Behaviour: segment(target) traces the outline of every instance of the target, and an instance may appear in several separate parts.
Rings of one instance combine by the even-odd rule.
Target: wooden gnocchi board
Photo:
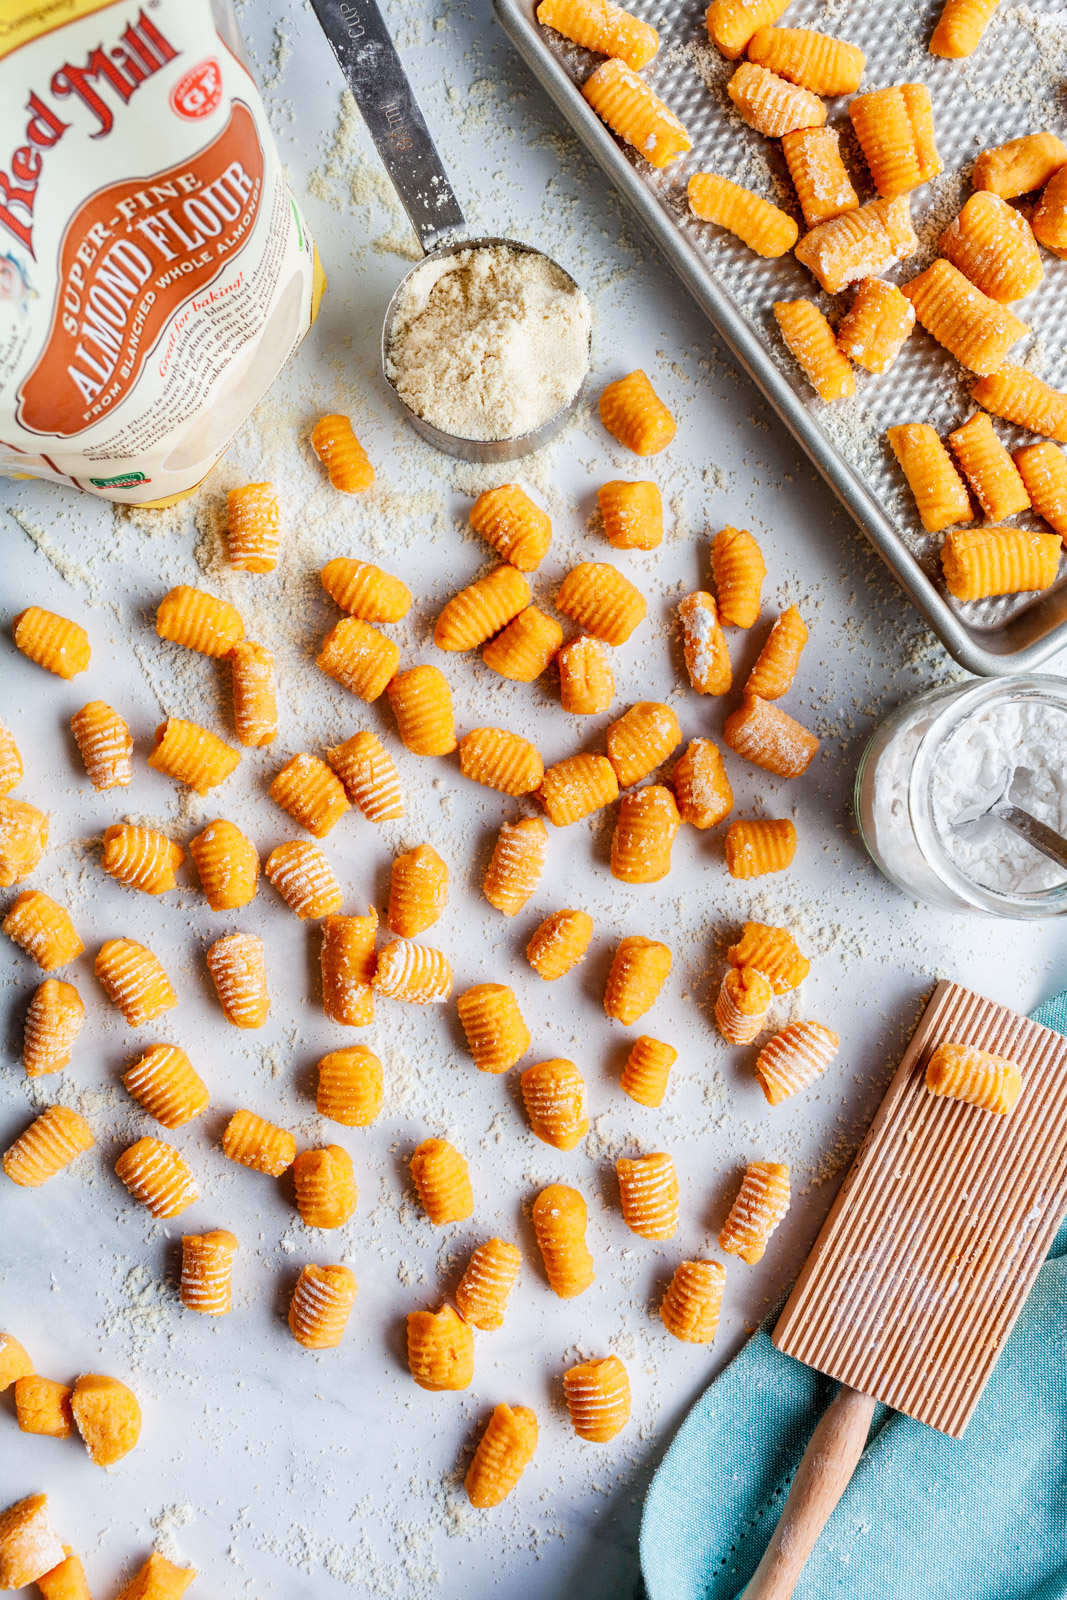
[[[773,1332],[773,1344],[789,1355],[955,1438],[962,1434],[1067,1208],[1067,1039],[952,982],[937,986]],[[1006,1117],[928,1092],[923,1082],[931,1050],[951,1038],[1016,1060],[1024,1087],[1015,1109]]]

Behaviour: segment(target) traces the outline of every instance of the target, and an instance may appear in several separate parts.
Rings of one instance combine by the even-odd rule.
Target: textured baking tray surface
[[[943,536],[925,534],[883,435],[893,423],[928,421],[943,436],[976,410],[968,395],[974,378],[917,326],[889,374],[874,376],[857,369],[857,396],[827,405],[814,395],[778,337],[770,306],[775,299],[809,296],[836,322],[851,300],[851,291],[831,299],[792,255],[764,261],[724,231],[690,217],[685,184],[695,171],[713,170],[784,206],[803,225],[778,141],[765,139],[747,127],[735,113],[724,88],[737,63],[725,62],[706,35],[703,0],[670,5],[661,0],[627,0],[627,8],[657,26],[661,40],[659,55],[642,75],[683,121],[694,149],[660,173],[623,146],[633,171],[707,263],[707,269],[784,375],[829,449],[841,455],[882,508],[902,544],[914,556],[964,628],[981,643],[1032,608],[1047,604],[1050,591],[962,604],[946,594],[937,557]],[[809,26],[857,44],[868,56],[861,92],[911,80],[929,84],[944,173],[912,194],[912,214],[920,250],[884,276],[905,282],[935,259],[939,235],[970,193],[970,169],[979,150],[1026,132],[1061,125],[1062,79],[1067,48],[1067,13],[1003,6],[972,59],[961,62],[938,61],[926,47],[941,4],[899,5],[889,0],[793,0],[780,26]],[[1067,264],[1042,251],[1045,279],[1034,293],[1011,307],[1034,331],[1008,355],[1059,388],[1067,386]],[[522,0],[521,8],[540,44],[579,86],[601,59],[533,22],[534,0]],[[841,133],[842,153],[862,203],[875,196],[847,116],[848,97],[828,101],[828,122]],[[996,430],[1010,449],[1035,437],[998,420]],[[1012,521],[1048,531],[1040,520],[1026,514]],[[1067,586],[1066,554],[1054,589]]]

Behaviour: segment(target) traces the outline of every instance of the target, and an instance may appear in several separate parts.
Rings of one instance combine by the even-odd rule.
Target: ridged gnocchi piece
[[[17,649],[31,661],[65,680],[69,680],[88,668],[91,656],[91,647],[88,634],[84,628],[68,619],[38,606],[30,606],[17,614],[13,621],[13,639]]]
[[[156,633],[160,638],[203,654],[218,658],[227,656],[246,635],[243,620],[237,608],[227,602],[189,585],[180,585],[169,591],[157,607],[155,623]]]
[[[499,634],[486,645],[481,657],[488,667],[510,681],[527,683],[535,681],[550,665],[562,643],[563,631],[559,624],[534,605],[529,605],[510,621]]]
[[[398,733],[405,746],[417,756],[447,755],[457,747],[451,689],[443,673],[435,666],[421,665],[396,675],[387,687],[386,692],[397,723]]]
[[[1006,362],[994,373],[979,380],[972,390],[973,401],[995,416],[1035,433],[1044,435],[1061,443],[1067,443],[1067,397],[1024,368]]]
[[[600,397],[599,412],[603,425],[624,447],[641,456],[657,455],[674,439],[677,424],[669,409],[656,393],[646,373],[641,369],[636,369],[628,375],[607,385]]]
[[[95,959],[94,971],[111,1003],[115,1005],[130,1026],[142,1026],[178,1004],[177,996],[162,965],[152,951],[135,940],[122,938],[105,941]]]
[[[802,128],[822,126],[826,119],[826,108],[819,96],[793,84],[761,65],[746,60],[739,65],[727,84],[727,93],[742,120],[755,131],[765,136],[778,138]]]
[[[400,621],[411,608],[412,593],[405,583],[374,564],[347,557],[336,557],[326,563],[319,574],[322,587],[342,610],[369,623],[394,623]]]
[[[467,1219],[473,1215],[474,1201],[468,1165],[463,1155],[448,1141],[431,1137],[420,1144],[411,1157],[410,1168],[419,1200],[431,1224],[436,1227]]]
[[[516,1245],[499,1238],[491,1238],[473,1251],[456,1291],[456,1304],[468,1325],[483,1331],[491,1331],[502,1327],[509,1297],[521,1269],[521,1253]]]
[[[71,1397],[71,1409],[73,1418],[91,1459],[99,1466],[108,1467],[118,1462],[134,1448],[140,1436],[142,1418],[140,1405],[134,1392],[119,1380],[104,1374],[85,1374],[76,1380]]]
[[[976,529],[951,529],[940,551],[946,588],[953,597],[962,601],[974,601],[997,595],[1047,589],[1055,581],[1063,542],[1057,534],[1034,532],[1014,527],[984,527]]]
[[[796,606],[792,605],[783,612],[775,622],[745,683],[744,693],[749,696],[756,695],[765,700],[774,700],[785,694],[792,685],[809,633]]]
[[[698,219],[714,224],[732,233],[755,253],[764,258],[777,258],[787,253],[797,242],[799,230],[794,219],[769,201],[717,174],[701,171],[690,178],[687,185],[687,197],[690,209]]]
[[[238,1109],[229,1119],[221,1141],[222,1152],[229,1159],[239,1164],[274,1177],[280,1177],[292,1164],[296,1156],[296,1140],[291,1133],[246,1109]]]
[[[260,643],[246,639],[237,644],[229,655],[235,730],[240,743],[249,748],[262,748],[272,743],[277,734],[278,723],[274,653]]]
[[[328,748],[326,754],[328,762],[340,779],[351,802],[359,808],[368,820],[376,823],[403,817],[405,810],[401,781],[393,760],[376,734],[362,730],[342,743]]]
[[[431,845],[423,843],[395,858],[392,865],[386,922],[393,933],[404,938],[409,938],[427,929],[439,920],[447,904],[449,883],[449,867]]]
[[[647,603],[642,594],[617,568],[607,563],[581,563],[567,574],[557,594],[556,608],[587,633],[613,646],[624,644],[647,615]]]
[[[939,531],[955,523],[973,521],[973,515],[966,487],[934,429],[928,424],[911,423],[892,427],[886,431],[886,438],[908,482],[924,529],[929,532]]]
[[[227,495],[227,539],[230,565],[240,570],[261,574],[273,571],[277,566],[280,552],[281,516],[277,493],[271,482],[257,482],[230,489]]]
[[[211,911],[241,909],[256,897],[260,865],[255,845],[235,824],[225,819],[215,819],[189,842],[189,852],[200,876],[201,886]]]
[[[819,749],[819,741],[808,729],[772,703],[754,695],[745,697],[742,706],[727,717],[724,727],[723,740],[734,752],[760,767],[784,778],[800,776],[807,770]]]
[[[1009,453],[997,435],[989,415],[979,410],[964,424],[949,434],[949,440],[964,475],[987,518],[995,523],[1030,507],[1030,500],[1022,479]]]
[[[310,435],[310,442],[315,453],[326,468],[331,485],[343,493],[354,494],[366,492],[375,482],[375,472],[363,447],[355,435],[349,418],[341,414],[327,414],[316,423]]]
[[[358,917],[329,914],[324,919],[320,962],[324,1013],[332,1020],[342,1025],[360,1027],[368,1025],[374,1018],[374,998],[373,981],[377,964],[376,940],[379,916],[372,906],[366,916]]]
[[[631,146],[655,168],[664,168],[679,155],[691,148],[691,141],[682,123],[641,77],[619,59],[609,59],[593,71],[582,87],[581,94],[616,136]]]
[[[681,627],[684,658],[691,686],[700,694],[722,695],[728,693],[732,685],[732,670],[725,636],[719,623],[717,606],[714,597],[705,591],[699,590],[687,596],[678,604],[677,613]]]
[[[1011,347],[1030,330],[1014,313],[985,294],[967,279],[950,261],[940,258],[922,273],[902,286],[902,291],[912,304],[919,323],[964,366],[980,376],[993,374],[1002,366]]]
[[[301,920],[315,919],[340,911],[343,901],[342,891],[320,846],[310,841],[297,840],[284,843],[271,852],[264,866],[265,875],[287,904]]]
[[[605,989],[604,1008],[607,1015],[629,1027],[653,1007],[672,966],[674,958],[666,944],[641,936],[628,936],[619,943],[614,954]]]
[[[608,0],[541,0],[536,12],[537,20],[584,48],[622,61],[637,73],[648,64],[658,51],[659,39],[656,29]]]
[[[22,1061],[26,1077],[34,1078],[66,1069],[70,1064],[73,1045],[84,1023],[85,1007],[77,990],[72,984],[49,977],[39,985],[31,999],[24,1025]]]
[[[87,702],[71,719],[71,729],[92,786],[99,791],[129,786],[133,777],[132,762],[133,740],[128,725],[119,713],[102,700]]]
[[[526,959],[544,981],[554,981],[569,972],[584,959],[594,932],[594,921],[584,910],[564,909],[548,915],[534,932],[526,946]]]
[[[726,833],[724,843],[727,871],[734,879],[747,879],[785,870],[791,865],[795,857],[797,838],[795,823],[788,819],[740,819],[731,823]]]
[[[64,1548],[50,1518],[46,1494],[34,1494],[19,1501],[0,1512],[0,1585],[5,1589],[22,1588],[37,1580],[64,1560]]]
[[[855,393],[855,377],[847,357],[838,346],[832,329],[825,316],[812,301],[803,298],[792,301],[774,301],[772,310],[785,344],[820,398],[827,403],[850,396]]]
[[[397,674],[401,655],[396,644],[368,623],[356,617],[345,616],[330,630],[315,661],[319,668],[351,693],[368,703],[378,699]]]
[[[594,1263],[586,1243],[587,1206],[580,1192],[568,1186],[553,1183],[539,1192],[532,1205],[532,1221],[546,1276],[553,1292],[561,1299],[573,1298],[584,1292],[594,1281]]]
[[[204,1315],[219,1316],[228,1314],[232,1308],[232,1274],[234,1259],[239,1247],[237,1237],[227,1229],[216,1229],[201,1235],[183,1235],[180,1298],[185,1308]]]
[[[609,710],[614,693],[614,679],[604,642],[591,636],[579,635],[562,646],[557,657],[560,679],[561,705],[563,710],[572,714],[590,715]]]
[[[766,566],[758,543],[749,531],[726,526],[716,535],[711,548],[711,566],[717,594],[719,620],[722,624],[744,628],[751,627],[759,617],[762,585],[766,575]]]
[[[65,965],[82,953],[85,947],[76,930],[68,911],[41,890],[26,890],[17,896],[0,925],[0,930],[16,943],[46,972]]]
[[[783,28],[765,26],[758,29],[749,41],[746,52],[749,60],[768,69],[790,82],[819,96],[834,97],[853,93],[858,89],[866,63],[864,52],[854,45],[807,28]]]
[[[49,1437],[69,1437],[74,1427],[70,1404],[72,1390],[70,1386],[34,1374],[21,1377],[14,1384],[16,1421],[20,1431]]]
[[[677,1230],[679,1211],[679,1186],[673,1158],[664,1151],[631,1158],[620,1157],[616,1163],[622,1213],[627,1226],[638,1236],[650,1239],[671,1238]]]
[[[1051,177],[1041,193],[1031,218],[1030,225],[1035,240],[1061,259],[1067,258],[1067,170],[1061,168]]]
[[[475,501],[469,514],[470,526],[508,563],[523,573],[535,570],[543,559],[551,542],[552,531],[549,516],[534,503],[518,484],[508,483],[483,492]]]
[[[665,761],[682,740],[682,732],[677,716],[670,706],[660,702],[642,701],[634,704],[606,730],[607,755],[621,789],[633,786]]]
[[[520,1087],[531,1130],[537,1138],[561,1151],[571,1151],[585,1136],[589,1130],[584,1079],[574,1063],[564,1058],[556,1058],[532,1065],[521,1074]]]
[[[502,823],[483,881],[483,892],[487,901],[506,916],[516,916],[537,887],[545,867],[548,849],[548,833],[543,821],[537,817]]]
[[[904,193],[891,199],[881,198],[835,216],[815,226],[802,236],[795,249],[796,258],[809,269],[826,293],[836,294],[853,282],[881,274],[916,251],[919,244],[911,222],[909,197]]]
[[[709,36],[726,59],[735,59],[743,54],[749,42],[758,29],[775,23],[786,10],[789,0],[712,0],[706,11],[705,21]]]
[[[44,1600],[92,1600],[80,1557],[68,1546],[64,1544],[65,1559],[37,1580],[37,1586]]]
[[[185,861],[186,853],[182,847],[157,830],[127,823],[111,825],[104,831],[102,865],[104,870],[117,881],[127,886],[152,895],[164,893],[176,887],[176,872]]]
[[[895,198],[930,180],[942,171],[943,163],[937,150],[929,88],[924,83],[907,83],[870,92],[857,97],[849,105],[849,116],[878,193],[882,198]]]
[[[622,1070],[619,1087],[635,1102],[653,1108],[661,1105],[667,1089],[670,1071],[677,1059],[677,1051],[673,1046],[643,1034],[635,1041]]]
[[[837,130],[825,126],[797,129],[782,138],[782,148],[801,209],[806,228],[810,229],[859,206],[859,199],[841,157]]]
[[[733,794],[722,756],[714,742],[708,739],[696,739],[691,741],[673,768],[671,779],[681,820],[702,830],[716,825],[728,815],[733,805]]]
[[[350,807],[344,786],[331,768],[319,757],[306,753],[300,753],[292,758],[274,777],[269,790],[272,799],[302,827],[316,838],[325,838]]]
[[[16,742],[10,730],[0,722],[0,797],[5,796],[18,786],[24,775],[22,759]]]
[[[532,596],[529,584],[521,572],[507,563],[502,563],[481,579],[476,580],[459,591],[449,600],[438,616],[434,630],[434,643],[440,650],[462,652],[477,648],[500,632],[507,624],[530,604]]]
[[[144,1206],[155,1218],[164,1219],[179,1215],[199,1198],[199,1189],[192,1171],[179,1151],[170,1145],[152,1137],[142,1137],[124,1151],[115,1163],[115,1173],[133,1198]]]
[[[1036,239],[1026,218],[1000,197],[988,191],[978,191],[969,197],[959,214],[942,233],[938,245],[940,253],[983,293],[999,303],[1006,303],[1029,294],[1043,279],[1043,269]]]
[[[800,951],[792,935],[785,929],[748,920],[744,925],[741,938],[727,949],[727,958],[732,966],[740,968],[753,968],[768,979],[776,996],[797,988],[810,972],[810,962]]]
[[[347,1150],[335,1143],[324,1147],[306,1150],[297,1155],[292,1166],[297,1208],[304,1225],[329,1231],[346,1224],[354,1214],[358,1203],[358,1192],[352,1159]]]
[[[197,724],[181,718],[168,718],[155,732],[153,749],[147,760],[149,766],[204,795],[229,777],[239,764],[240,754],[216,735]]]
[[[579,1437],[591,1442],[604,1443],[615,1437],[628,1422],[631,1410],[631,1392],[626,1368],[616,1355],[584,1362],[571,1368],[564,1374],[563,1387],[574,1431]]]
[[[674,1337],[685,1342],[706,1345],[714,1340],[718,1326],[725,1283],[725,1270],[720,1263],[700,1260],[684,1261],[676,1268],[660,1307],[660,1316],[668,1332]]]
[[[419,1387],[432,1392],[465,1390],[472,1380],[474,1368],[474,1344],[472,1331],[461,1315],[452,1306],[445,1304],[436,1311],[417,1311],[409,1314],[407,1320],[408,1361],[412,1376]]]
[[[317,1066],[316,1110],[321,1115],[346,1127],[368,1126],[376,1120],[382,1108],[384,1090],[382,1065],[378,1057],[365,1047],[357,1045],[332,1051],[321,1058]]]
[[[262,939],[257,935],[247,932],[235,932],[214,942],[207,951],[206,960],[223,1013],[231,1024],[242,1029],[258,1029],[265,1024],[270,1008],[270,998],[267,986],[265,957]]]
[[[490,727],[475,728],[459,741],[460,769],[463,775],[473,781],[514,797],[533,792],[539,788],[545,775],[545,770],[539,753],[531,741],[509,730]]]
[[[168,1130],[180,1127],[202,1113],[209,1105],[209,1094],[205,1084],[193,1067],[186,1052],[176,1045],[161,1043],[149,1047],[122,1075],[122,1081],[127,1091],[151,1117]]]
[[[294,1289],[288,1313],[289,1326],[295,1340],[305,1348],[316,1350],[335,1348],[340,1345],[357,1294],[357,1281],[351,1270],[343,1265],[321,1265],[310,1264],[303,1267]]]
[[[545,770],[539,793],[546,812],[553,825],[559,827],[568,826],[610,803],[618,797],[619,788],[615,770],[607,756],[587,753],[581,753],[556,763]]]
[[[448,999],[451,992],[453,977],[451,965],[442,952],[434,948],[395,938],[380,952],[373,982],[374,991],[384,997],[417,1004],[440,1003]]]
[[[914,308],[898,287],[876,277],[865,277],[860,283],[850,309],[838,327],[837,344],[846,357],[869,372],[882,375],[891,368],[915,324]]]
[[[1013,459],[1024,485],[1034,511],[1063,538],[1067,536],[1067,460],[1060,449],[1049,440],[1040,443],[1022,447],[1013,452]]]
[[[3,1171],[9,1179],[21,1187],[39,1187],[69,1165],[81,1154],[93,1146],[95,1139],[87,1122],[80,1114],[68,1107],[56,1104],[48,1107],[38,1115],[4,1153],[2,1159]]]
[[[1050,132],[1039,132],[1011,140],[1000,146],[983,151],[976,160],[972,177],[973,188],[991,192],[1007,200],[1043,188],[1057,172],[1067,165],[1067,144]]]
[[[932,55],[952,59],[964,58],[973,53],[996,9],[999,0],[946,0],[930,41],[929,50]]]
[[[537,1449],[538,1433],[536,1415],[529,1407],[500,1404],[496,1406],[480,1439],[464,1480],[469,1503],[477,1509],[490,1508],[503,1502],[516,1486]],[[588,0],[570,0],[571,4],[588,2]],[[542,11],[547,0],[542,0]]]
[[[798,1021],[790,1024],[775,1035],[760,1051],[755,1068],[755,1074],[768,1102],[773,1105],[809,1087],[826,1069],[838,1051],[841,1039],[836,1032],[815,1021]]]
[[[622,794],[611,843],[610,870],[616,880],[631,884],[660,882],[670,871],[672,845],[682,824],[672,791],[663,785],[651,785]]]
[[[41,860],[48,842],[50,827],[48,816],[31,803],[4,796],[0,798],[0,887],[9,887],[21,881],[30,874]]]
[[[1022,1089],[1022,1077],[1017,1063],[1010,1059],[961,1042],[946,1041],[935,1048],[930,1057],[925,1074],[925,1087],[935,1095],[950,1097],[998,1114],[1007,1115],[1014,1109]]]
[[[658,485],[649,481],[612,480],[598,489],[598,503],[606,540],[615,548],[647,551],[658,547],[663,539],[663,512],[662,497]]]
[[[470,1052],[479,1071],[499,1074],[508,1071],[527,1051],[531,1042],[531,1034],[522,1016],[513,991],[507,984],[486,983],[473,986],[457,998],[457,1010]]]
[[[715,1006],[715,1020],[719,1033],[730,1043],[738,1046],[750,1044],[763,1029],[775,993],[768,979],[753,967],[730,967],[722,980]]]
[[[790,1201],[789,1168],[786,1164],[764,1161],[758,1161],[750,1164],[719,1236],[720,1247],[727,1253],[738,1256],[753,1266],[763,1257],[770,1237],[789,1209]]]

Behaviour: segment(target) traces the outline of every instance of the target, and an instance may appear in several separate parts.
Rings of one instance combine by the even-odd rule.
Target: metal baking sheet
[[[700,170],[715,170],[799,215],[779,143],[756,135],[735,114],[724,87],[736,64],[724,60],[707,37],[703,0],[631,0],[627,8],[659,29],[661,51],[642,75],[685,124],[694,148],[660,173],[611,135],[581,97],[578,87],[602,59],[569,43],[535,21],[536,0],[492,0],[500,23],[578,136],[635,211],[676,272],[960,665],[979,676],[1032,670],[1067,644],[1067,554],[1053,588],[1043,592],[960,604],[945,592],[937,556],[943,536],[925,534],[883,436],[892,423],[927,421],[943,436],[974,412],[969,393],[973,377],[917,327],[890,372],[880,377],[857,371],[857,396],[830,404],[819,401],[780,341],[770,311],[773,300],[808,295],[835,319],[851,297],[829,298],[791,254],[776,261],[762,260],[726,232],[691,218],[686,201],[686,180]],[[895,5],[882,0],[794,0],[780,25],[809,26],[856,43],[868,56],[862,91],[918,79],[929,84],[944,173],[912,194],[912,214],[920,250],[885,276],[905,282],[935,258],[939,234],[967,199],[972,162],[979,149],[1049,125],[1049,108],[1057,105],[1066,27],[1061,16],[1014,9],[995,19],[973,58],[960,62],[937,61],[926,48],[941,3]],[[1067,387],[1067,264],[1042,251],[1045,276],[1037,290],[1012,308],[1034,331],[1009,354],[1058,388]],[[829,123],[842,133],[842,152],[862,202],[874,196],[841,99],[829,102]],[[1010,449],[1035,437],[997,421],[997,430]],[[1046,526],[1028,514],[1014,520],[1024,526]]]

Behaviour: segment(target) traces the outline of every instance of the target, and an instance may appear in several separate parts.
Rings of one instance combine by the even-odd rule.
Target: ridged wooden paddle
[[[802,1459],[770,1545],[743,1594],[743,1600],[789,1600],[809,1554],[862,1454],[875,1404],[880,1401],[953,1437],[961,1437],[1067,1208],[1067,1039],[952,982],[938,984],[771,1336],[778,1348],[844,1385],[821,1419]],[[929,1093],[923,1081],[932,1049],[952,1039],[1013,1059],[1023,1074],[1023,1093],[1009,1116]]]

